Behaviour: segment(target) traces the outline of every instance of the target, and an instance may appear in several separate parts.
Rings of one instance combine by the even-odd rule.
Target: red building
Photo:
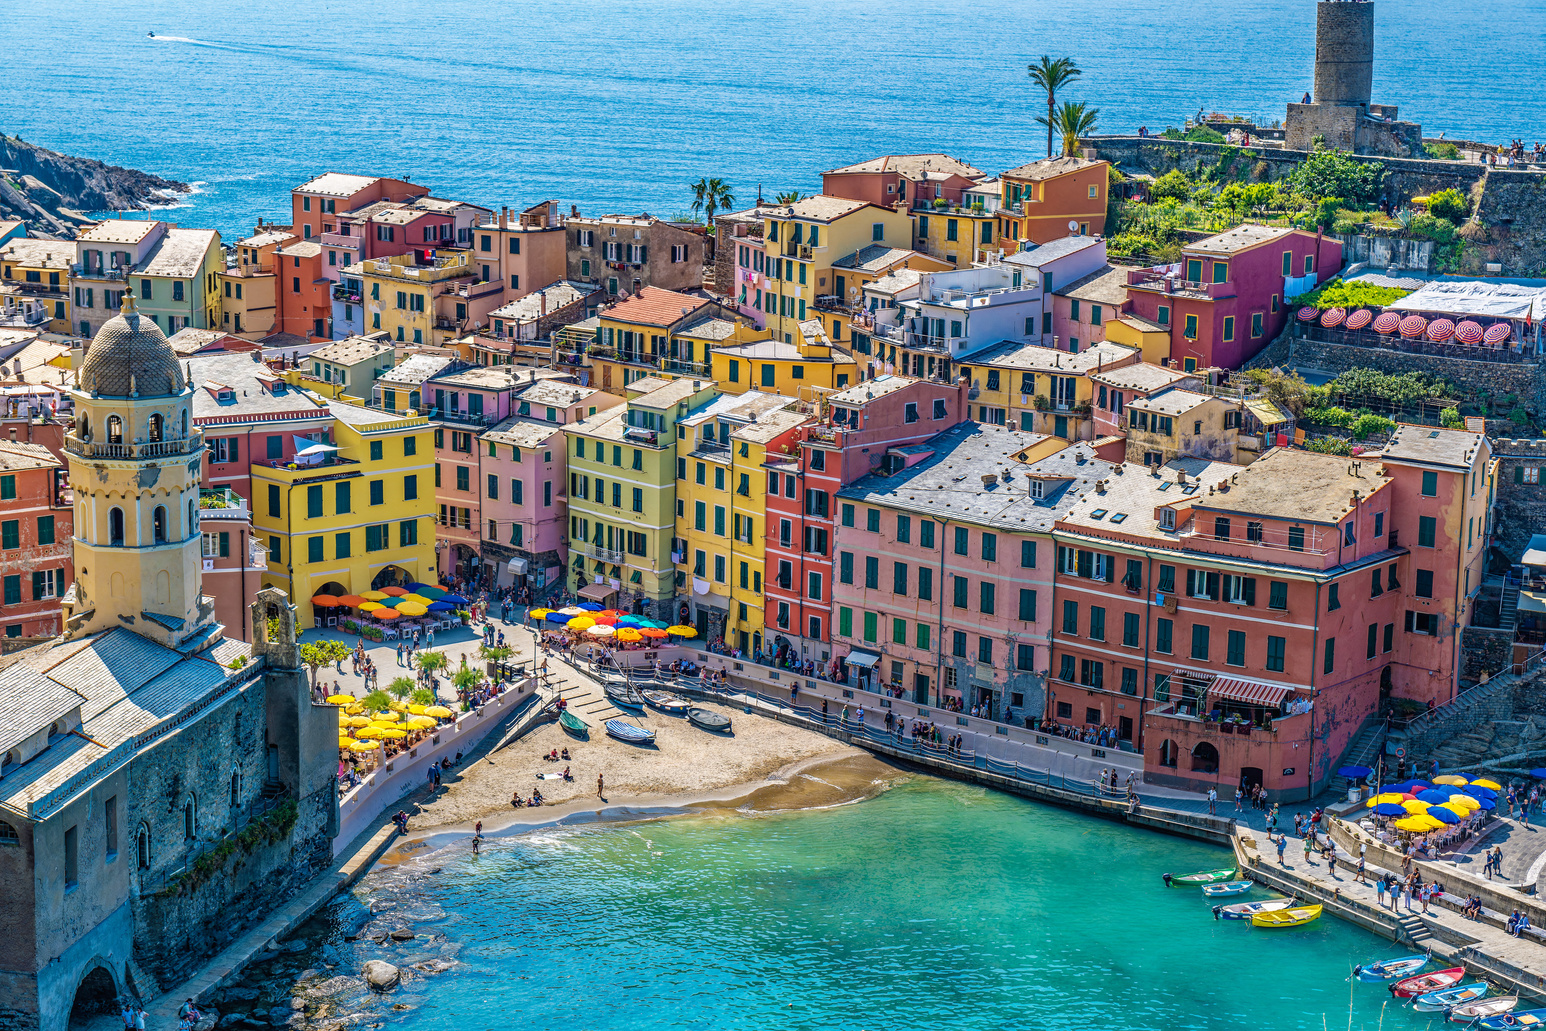
[[[46,446],[5,439],[0,442],[0,627],[7,638],[53,637],[61,632],[61,598],[73,579],[71,538],[73,531],[73,502],[67,489],[65,466]]]
[[[253,354],[221,353],[191,357],[185,364],[193,390],[192,411],[193,423],[203,431],[206,446],[203,488],[230,488],[241,498],[251,499],[250,471],[254,462],[286,461],[301,447],[330,437],[333,419],[328,407],[318,404],[310,394],[292,387]]]
[[[982,171],[962,161],[943,154],[919,154],[883,156],[823,173],[822,194],[891,207],[902,201],[910,207],[921,206],[941,198],[958,205],[963,203],[963,192],[987,177]]]
[[[1287,301],[1310,290],[1341,269],[1342,251],[1340,242],[1301,230],[1248,224],[1183,247],[1180,263],[1164,268],[1133,270],[1128,273],[1128,295],[1131,313],[1171,330],[1170,358],[1187,372],[1214,367],[1237,369],[1275,338],[1291,316]]]
[[[329,172],[317,177],[292,190],[292,232],[305,241],[320,238],[326,222],[336,225],[338,218],[377,202],[407,202],[429,195],[429,188],[396,179]]]
[[[275,321],[273,331],[287,333],[306,339],[331,339],[331,282],[322,272],[322,247],[316,242],[291,240],[274,251],[275,293]]]

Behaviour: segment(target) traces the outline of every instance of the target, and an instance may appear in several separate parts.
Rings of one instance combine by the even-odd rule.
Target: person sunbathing
[[[573,780],[570,767],[566,766],[562,774],[563,781],[572,782]]]

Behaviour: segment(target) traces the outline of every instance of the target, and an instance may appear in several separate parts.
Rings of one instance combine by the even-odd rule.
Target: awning
[[[1246,400],[1246,406],[1263,426],[1272,426],[1287,422],[1289,418],[1271,401],[1264,399]]]
[[[881,657],[878,653],[857,649],[853,649],[843,659],[849,665],[864,668],[873,668],[879,661]]]
[[[1533,534],[1526,549],[1520,560],[1521,564],[1528,566],[1546,566],[1546,534]]]
[[[507,567],[508,571],[513,574],[520,575],[527,573],[528,564],[525,558],[517,557],[509,560]]]
[[[1208,693],[1212,700],[1226,700],[1254,706],[1274,707],[1279,706],[1287,695],[1293,693],[1294,689],[1285,685],[1237,678],[1219,677],[1209,686]]]
[[[580,588],[578,592],[579,597],[592,601],[603,602],[609,597],[616,593],[616,588],[606,583],[593,583]]]
[[[1533,613],[1546,613],[1546,593],[1539,592],[1521,591],[1518,598],[1517,611]]]

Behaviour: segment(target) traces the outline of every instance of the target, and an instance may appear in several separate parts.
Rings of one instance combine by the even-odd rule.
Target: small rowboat
[[[1484,982],[1475,982],[1468,985],[1456,986],[1418,996],[1412,999],[1414,1010],[1421,1012],[1437,1012],[1444,1011],[1454,1006],[1477,1001],[1487,994],[1490,986]]]
[[[1233,881],[1204,885],[1201,890],[1205,897],[1218,897],[1245,894],[1251,890],[1253,882],[1247,880],[1243,881]]]
[[[588,732],[588,724],[569,710],[565,709],[559,714],[559,723],[566,730],[580,737],[586,736]]]
[[[638,690],[625,681],[608,681],[603,687],[605,694],[612,703],[621,708],[643,709],[644,699]]]
[[[717,712],[697,707],[688,708],[687,716],[690,722],[702,729],[713,732],[729,731],[731,727],[731,719]]]
[[[680,696],[666,691],[656,690],[643,690],[641,694],[645,702],[651,707],[660,711],[675,715],[685,714],[688,710],[688,703]]]
[[[1384,982],[1414,975],[1430,960],[1427,955],[1415,955],[1382,961],[1365,966],[1355,966],[1354,975],[1358,980],[1366,982]]]
[[[1518,996],[1501,996],[1488,999],[1482,999],[1452,1007],[1446,1014],[1449,1020],[1459,1023],[1469,1023],[1480,1018],[1491,1017],[1511,1012],[1519,1002]]]
[[[1284,928],[1301,926],[1317,919],[1322,915],[1322,905],[1297,907],[1258,914],[1252,917],[1252,926],[1268,928]]]
[[[1546,1027],[1546,1009],[1535,1009],[1519,1012],[1506,1012],[1498,1015],[1479,1018],[1474,1026],[1491,1031],[1518,1031],[1518,1029],[1537,1029]]]
[[[653,743],[656,735],[651,731],[620,719],[610,719],[604,723],[607,734],[623,742],[639,744]]]
[[[1163,874],[1162,878],[1166,886],[1185,885],[1198,885],[1218,883],[1234,880],[1238,872],[1236,868],[1227,868],[1182,875]]]
[[[1293,899],[1284,898],[1265,901],[1240,903],[1214,907],[1213,912],[1216,919],[1226,919],[1247,920],[1259,913],[1273,912],[1289,908],[1295,903]]]
[[[1395,997],[1413,997],[1433,992],[1458,984],[1465,974],[1464,967],[1455,967],[1406,978],[1388,986]]]

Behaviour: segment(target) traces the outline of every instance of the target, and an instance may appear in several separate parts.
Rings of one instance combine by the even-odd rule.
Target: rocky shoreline
[[[84,213],[94,211],[144,210],[192,192],[189,184],[91,159],[62,154],[0,133],[0,219],[19,219],[27,221],[33,234],[72,238],[80,224],[90,221]]]

